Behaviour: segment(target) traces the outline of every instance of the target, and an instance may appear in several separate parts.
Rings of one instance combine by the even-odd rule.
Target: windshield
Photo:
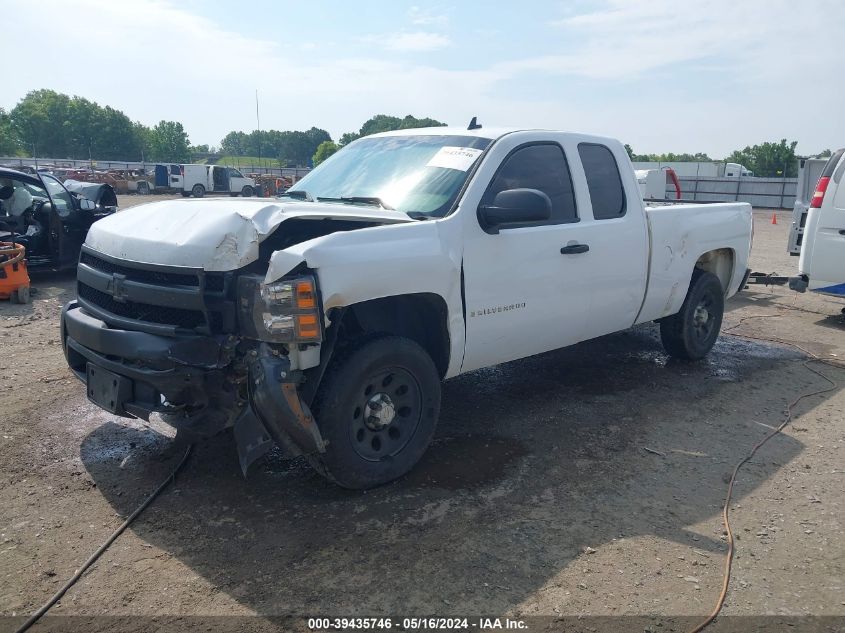
[[[475,162],[490,143],[490,139],[468,136],[419,135],[364,138],[352,143],[331,157],[295,185],[289,192],[307,192],[308,197],[314,200],[377,204],[407,213],[422,214],[433,217],[441,217],[449,211]]]

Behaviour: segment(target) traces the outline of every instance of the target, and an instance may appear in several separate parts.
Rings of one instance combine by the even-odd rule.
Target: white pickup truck
[[[748,203],[688,204],[644,207],[634,173],[622,144],[612,139],[565,132],[479,128],[406,130],[368,136],[345,147],[278,199],[168,200],[135,207],[98,222],[89,231],[78,266],[78,298],[63,309],[61,336],[67,359],[93,402],[114,414],[147,419],[155,411],[183,433],[211,434],[233,426],[243,472],[276,442],[292,454],[304,454],[318,471],[344,487],[365,489],[405,474],[421,458],[435,430],[440,408],[441,381],[465,372],[562,347],[656,320],[666,349],[672,356],[695,360],[707,355],[719,333],[725,300],[743,286],[751,244],[752,218]]]

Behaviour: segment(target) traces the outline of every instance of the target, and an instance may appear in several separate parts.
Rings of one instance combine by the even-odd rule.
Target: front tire
[[[353,489],[365,489],[389,482],[407,473],[419,460],[427,448],[435,430],[440,408],[441,388],[439,374],[430,356],[415,342],[402,337],[387,335],[376,335],[352,341],[338,349],[315,397],[312,409],[323,439],[327,442],[325,453],[311,456],[312,465],[322,474],[342,487]]]
[[[137,184],[137,195],[150,195],[150,190],[149,185],[146,181],[142,181]]]
[[[252,186],[248,185],[244,186],[241,193],[242,197],[252,197],[254,194],[254,190]]]
[[[712,273],[695,268],[687,295],[679,312],[660,321],[660,331],[662,343],[667,353],[676,358],[687,360],[699,360],[708,354],[718,337],[724,312],[724,295],[721,283],[718,277]]]
[[[204,186],[200,184],[195,184],[192,189],[192,195],[197,198],[201,198],[205,196],[206,190]]]

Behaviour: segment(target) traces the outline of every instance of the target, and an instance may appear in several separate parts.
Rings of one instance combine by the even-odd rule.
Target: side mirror
[[[86,211],[94,211],[97,207],[96,203],[87,198],[81,197],[78,201],[79,209]]]
[[[485,231],[496,235],[500,228],[505,228],[509,225],[520,225],[528,223],[546,221],[551,218],[552,204],[547,194],[536,189],[518,188],[499,192],[495,197],[491,205],[481,205],[478,209],[478,218]]]

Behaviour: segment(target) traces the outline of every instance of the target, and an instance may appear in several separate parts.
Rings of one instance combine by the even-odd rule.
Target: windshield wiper
[[[384,201],[377,197],[365,196],[342,196],[340,197],[318,197],[317,201],[339,202],[350,203],[357,203],[368,204],[378,206],[386,210],[394,210],[394,208],[384,202]]]
[[[277,197],[283,197],[285,196],[306,201],[312,202],[315,200],[304,190],[289,190],[285,192],[278,195]]]
[[[431,215],[424,213],[416,211],[412,211],[406,213],[409,217],[415,220],[430,220],[434,218]]]

